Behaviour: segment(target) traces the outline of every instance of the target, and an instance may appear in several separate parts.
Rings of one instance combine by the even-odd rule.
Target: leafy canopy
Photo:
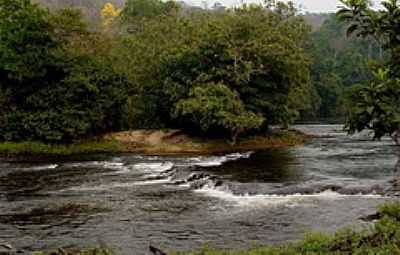
[[[360,131],[364,129],[370,129],[374,131],[376,139],[386,134],[392,135],[397,144],[400,144],[400,127],[399,116],[400,102],[399,98],[400,92],[399,82],[400,70],[400,8],[398,0],[389,0],[383,2],[384,10],[373,10],[366,0],[343,0],[345,7],[340,10],[337,14],[340,19],[348,22],[351,24],[348,30],[348,34],[356,33],[357,35],[365,37],[370,36],[374,37],[390,55],[389,61],[375,73],[375,78],[368,86],[357,89],[354,93],[353,101],[355,106],[352,110],[347,126],[350,132]]]
[[[27,0],[0,0],[0,99],[2,103],[0,110],[0,140],[39,140],[49,142],[69,142],[90,135],[107,130],[119,128],[123,114],[122,108],[126,101],[123,89],[127,84],[126,79],[114,70],[107,56],[107,51],[112,47],[106,38],[101,38],[89,32],[81,19],[80,13],[75,10],[62,10],[52,14]]]
[[[246,130],[264,128],[272,124],[288,125],[297,115],[298,110],[309,107],[311,88],[308,67],[309,61],[303,49],[303,45],[309,29],[304,21],[285,9],[283,4],[270,9],[252,5],[220,13],[200,13],[189,16],[166,16],[161,19],[152,20],[145,23],[142,30],[129,36],[126,41],[127,51],[132,58],[128,65],[128,72],[136,79],[138,86],[138,93],[142,94],[148,108],[158,112],[159,120],[164,126],[180,128],[205,134],[224,134],[229,135],[245,133]],[[210,107],[201,110],[196,106],[205,101],[213,102]],[[229,104],[222,105],[228,99],[234,101]],[[250,118],[247,124],[243,116]],[[230,106],[236,104],[237,110]]]

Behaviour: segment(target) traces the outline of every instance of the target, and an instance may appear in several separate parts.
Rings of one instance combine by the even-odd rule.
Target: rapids
[[[290,148],[204,157],[179,157],[175,156],[163,157],[124,154],[118,155],[97,155],[45,160],[32,162],[0,159],[0,243],[9,243],[23,253],[60,247],[82,247],[106,245],[112,248],[119,254],[146,254],[149,244],[168,250],[188,251],[201,247],[206,243],[212,246],[223,248],[243,248],[258,244],[280,243],[300,239],[304,233],[312,230],[330,232],[342,227],[362,224],[360,218],[374,213],[376,206],[390,199],[398,193],[393,181],[398,173],[394,169],[397,161],[396,148],[389,139],[374,141],[366,134],[348,137],[339,125],[306,125],[295,127],[303,131],[320,136],[302,146]]]

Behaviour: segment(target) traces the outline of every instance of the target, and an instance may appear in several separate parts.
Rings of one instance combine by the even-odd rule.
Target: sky
[[[311,12],[332,12],[336,11],[338,6],[342,6],[339,0],[292,0],[302,11]],[[261,0],[185,0],[189,3],[195,5],[204,6],[203,2],[207,2],[208,6],[212,6],[214,2],[220,2],[227,6],[231,6],[235,5],[240,4],[241,1],[249,3],[255,3],[263,1]],[[376,4],[380,2],[380,0],[373,0]]]

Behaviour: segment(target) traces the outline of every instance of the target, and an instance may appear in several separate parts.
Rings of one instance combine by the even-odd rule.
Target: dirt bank
[[[223,139],[208,139],[196,137],[191,137],[179,130],[134,130],[104,135],[103,139],[113,141],[117,141],[120,145],[123,152],[163,155],[166,154],[214,154],[256,150],[271,148],[292,146],[302,144],[312,137],[296,130],[287,131],[279,130],[275,130],[266,134],[253,136],[241,139],[234,145]]]

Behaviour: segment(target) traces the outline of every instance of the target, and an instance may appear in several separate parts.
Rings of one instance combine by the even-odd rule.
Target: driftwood
[[[164,252],[159,249],[152,246],[149,246],[149,248],[150,252],[154,255],[166,255],[168,254]]]

